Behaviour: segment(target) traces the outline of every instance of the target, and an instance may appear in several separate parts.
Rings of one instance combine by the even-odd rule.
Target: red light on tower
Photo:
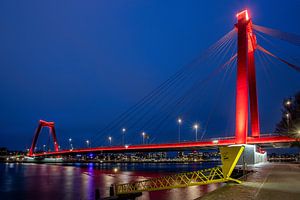
[[[247,22],[249,19],[249,17],[248,10],[246,9],[236,14],[236,16],[238,20],[243,20],[244,18]]]

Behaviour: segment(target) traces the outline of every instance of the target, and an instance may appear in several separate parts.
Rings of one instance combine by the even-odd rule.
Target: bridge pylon
[[[251,137],[259,137],[260,133],[259,121],[259,117],[257,95],[256,81],[255,62],[254,54],[256,47],[256,37],[252,30],[252,21],[247,10],[243,10],[237,14],[237,19],[238,21],[236,25],[238,36],[237,61],[237,71],[236,94],[236,127],[235,131],[237,144],[247,144],[248,126],[248,107],[250,101],[251,125]]]
[[[43,127],[48,127],[51,134],[53,138],[54,144],[54,149],[57,153],[59,151],[59,147],[55,131],[54,122],[48,122],[43,120],[39,120],[39,124],[35,132],[35,134],[33,139],[32,144],[29,150],[28,156],[34,156],[34,151],[39,134]]]

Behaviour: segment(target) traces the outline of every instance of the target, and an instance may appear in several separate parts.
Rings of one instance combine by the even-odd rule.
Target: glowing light
[[[123,133],[127,131],[126,130],[125,128],[122,128],[122,131]]]
[[[236,14],[236,16],[238,19],[239,20],[243,18],[246,18],[244,19],[249,20],[249,16],[247,8],[246,10],[244,10]]]
[[[128,149],[129,145],[125,145],[125,148]]]
[[[219,140],[213,140],[213,142],[212,140],[213,144],[218,144],[219,142]]]
[[[110,136],[108,138],[110,142],[112,139],[112,137]]]
[[[113,170],[115,173],[118,172],[118,168],[113,168]]]
[[[177,121],[180,125],[182,123],[182,119],[180,118],[179,117]]]
[[[69,138],[69,142],[73,141],[72,140],[72,138]]]
[[[285,104],[288,106],[291,105],[291,101],[289,100],[287,100]]]
[[[143,138],[146,134],[145,132],[142,132],[142,133]]]
[[[199,125],[198,124],[194,124],[193,128],[197,130],[199,127]]]
[[[286,118],[289,118],[290,116],[290,114],[288,113],[286,113]]]

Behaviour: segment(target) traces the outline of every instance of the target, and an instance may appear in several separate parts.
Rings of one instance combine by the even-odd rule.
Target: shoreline
[[[170,160],[164,161],[49,161],[38,160],[34,161],[0,161],[0,163],[34,163],[41,164],[46,163],[44,164],[51,163],[57,163],[66,164],[71,163],[69,164],[80,163],[92,163],[101,164],[105,164],[109,163],[116,164],[121,163],[119,164],[128,163],[150,163],[154,164],[159,163],[172,163],[189,164],[193,164],[209,162],[214,163],[219,163],[222,161],[218,160],[210,160],[192,161],[174,161]]]

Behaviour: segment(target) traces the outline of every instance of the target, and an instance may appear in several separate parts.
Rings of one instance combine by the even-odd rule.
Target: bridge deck
[[[224,146],[236,144],[235,139],[222,139],[218,140],[212,140],[192,142],[172,143],[158,144],[136,145],[117,146],[107,147],[101,147],[85,148],[69,150],[62,150],[55,152],[51,152],[37,153],[32,156],[38,157],[41,156],[49,156],[64,155],[84,153],[88,153],[92,152],[97,153],[109,153],[116,152],[114,153],[123,152],[148,152],[171,151],[186,150],[205,149],[209,149],[216,148],[220,146]],[[266,147],[271,146],[275,143],[287,143],[294,142],[295,139],[283,136],[269,136],[265,137],[256,138],[248,137],[247,140],[247,144],[258,144]]]

